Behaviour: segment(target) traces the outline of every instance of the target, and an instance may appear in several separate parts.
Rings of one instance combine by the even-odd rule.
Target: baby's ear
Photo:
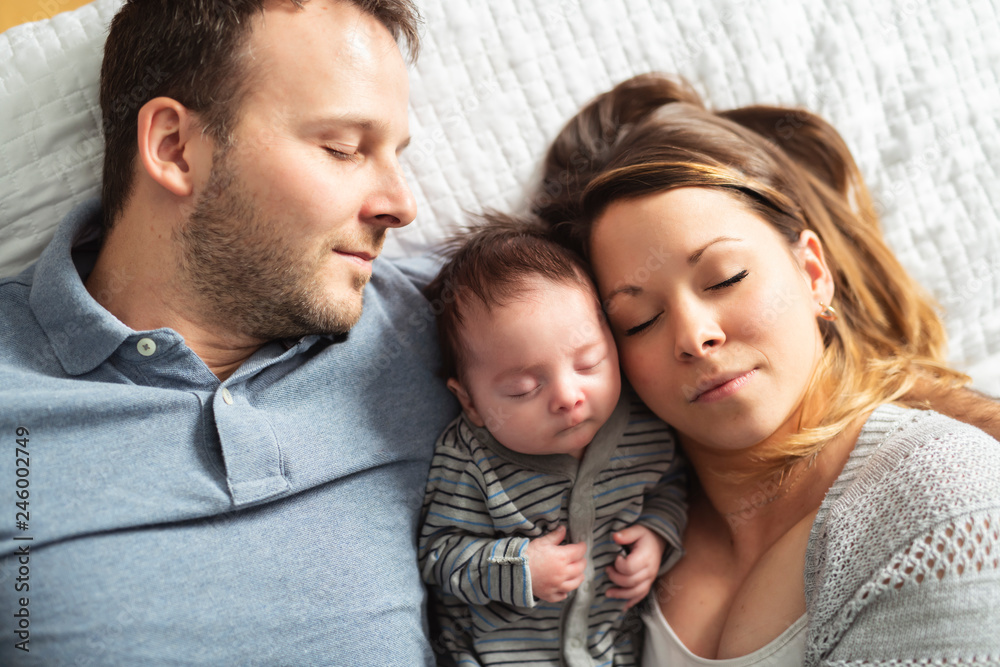
[[[447,386],[457,398],[470,421],[478,427],[484,427],[485,423],[481,416],[477,411],[470,395],[460,381],[456,378],[449,378],[447,381]]]

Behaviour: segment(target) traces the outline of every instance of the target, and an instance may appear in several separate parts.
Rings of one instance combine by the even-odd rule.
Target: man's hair
[[[534,278],[581,287],[597,297],[583,262],[576,253],[550,239],[546,230],[536,220],[491,213],[483,216],[482,223],[457,234],[445,242],[444,250],[447,260],[437,276],[423,291],[437,319],[437,329],[442,355],[441,375],[445,378],[459,377],[467,359],[463,357],[462,328],[471,308],[480,307],[489,312],[512,302],[523,296],[527,282]]]
[[[255,16],[263,13],[266,0],[128,0],[113,19],[106,42],[100,80],[100,98],[105,145],[102,197],[105,231],[111,228],[132,193],[134,164],[137,156],[137,119],[139,109],[153,97],[170,97],[197,114],[202,130],[225,147],[229,145],[251,77],[247,70],[247,45]],[[345,0],[380,21],[397,41],[404,41],[412,60],[419,48],[419,14],[412,0]],[[285,0],[300,8],[309,0]]]

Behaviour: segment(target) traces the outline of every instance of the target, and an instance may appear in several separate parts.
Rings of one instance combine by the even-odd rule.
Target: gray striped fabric
[[[622,550],[611,538],[612,533],[638,522],[663,536],[668,542],[663,571],[680,557],[680,540],[686,517],[684,473],[671,430],[625,390],[613,415],[588,446],[581,462],[567,455],[530,456],[511,451],[461,416],[439,438],[429,477],[419,544],[421,574],[433,590],[438,636],[431,637],[437,651],[449,653],[458,665],[638,665],[640,653],[635,637],[641,630],[641,621],[623,613],[625,601],[605,597],[604,592],[613,585],[604,572]],[[546,534],[560,525],[567,525],[571,542],[588,541],[588,579],[563,603],[550,603],[534,598],[524,550],[530,538]]]

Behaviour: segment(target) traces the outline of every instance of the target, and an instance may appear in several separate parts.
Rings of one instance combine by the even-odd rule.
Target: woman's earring
[[[833,306],[829,305],[819,302],[819,305],[821,308],[819,315],[822,319],[829,321],[834,321],[838,318],[838,314],[836,310]]]

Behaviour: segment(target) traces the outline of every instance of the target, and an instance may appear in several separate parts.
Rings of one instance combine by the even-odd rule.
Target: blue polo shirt
[[[434,661],[426,633],[425,596],[417,569],[415,541],[425,481],[437,436],[457,413],[457,406],[436,375],[438,360],[432,314],[418,287],[428,274],[380,259],[365,293],[363,317],[346,337],[315,336],[266,344],[222,383],[171,328],[134,332],[95,302],[82,283],[96,259],[99,206],[94,202],[70,213],[37,263],[0,284],[0,665],[421,665]],[[107,296],[130,288],[128,275],[120,275]]]

